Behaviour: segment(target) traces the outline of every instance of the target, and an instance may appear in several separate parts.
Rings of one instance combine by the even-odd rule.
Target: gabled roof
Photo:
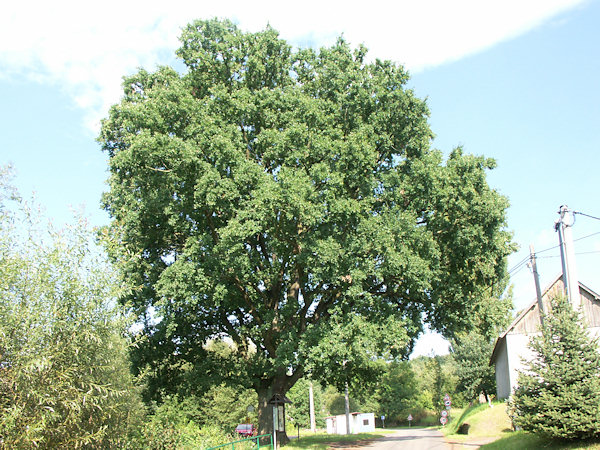
[[[490,360],[490,367],[494,363],[497,353],[499,350],[500,344],[506,337],[517,325],[523,318],[528,313],[537,305],[537,296],[513,321],[503,333],[497,338]],[[562,272],[549,284],[545,288],[542,292],[542,299],[557,282],[563,278]],[[596,300],[600,301],[600,295],[579,281],[579,288],[588,292]]]

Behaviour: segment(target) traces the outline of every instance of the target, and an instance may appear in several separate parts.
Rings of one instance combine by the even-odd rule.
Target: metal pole
[[[277,450],[277,440],[276,436],[277,424],[277,403],[273,408],[273,450]]]
[[[567,205],[562,205],[559,210],[560,217],[557,221],[555,227],[559,234],[560,247],[563,273],[563,281],[565,285],[566,294],[573,308],[577,310],[581,305],[581,299],[579,291],[579,285],[576,268],[571,229],[574,224],[574,217]]]

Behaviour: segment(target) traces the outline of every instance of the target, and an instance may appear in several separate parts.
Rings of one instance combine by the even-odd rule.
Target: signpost
[[[385,427],[385,415],[382,415],[381,418],[383,426],[384,429]]]
[[[277,450],[277,431],[285,432],[285,403],[292,403],[289,399],[283,395],[277,393],[269,400],[268,404],[273,405],[273,449]]]
[[[444,425],[448,422],[449,414],[450,408],[451,410],[451,399],[450,397],[447,393],[444,397],[444,404],[446,409],[441,411],[441,415],[440,422]]]
[[[410,428],[412,420],[413,420],[413,416],[410,414],[409,414],[407,419],[408,419],[409,424],[409,428]]]

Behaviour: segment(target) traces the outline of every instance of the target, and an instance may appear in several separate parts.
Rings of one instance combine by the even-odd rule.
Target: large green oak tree
[[[446,335],[483,320],[489,296],[479,294],[501,284],[505,274],[505,258],[511,251],[510,234],[504,230],[507,200],[488,186],[485,173],[495,161],[454,150],[445,162],[441,152],[432,150],[427,105],[406,87],[408,73],[391,61],[368,61],[365,47],[353,49],[341,38],[329,48],[295,50],[270,27],[259,33],[245,33],[226,20],[195,21],[183,30],[178,55],[187,68],[182,74],[166,66],[151,72],[144,70],[125,78],[123,97],[104,120],[99,140],[109,157],[110,188],[102,201],[114,220],[105,232],[112,239],[109,250],[122,269],[130,290],[124,301],[137,310],[147,338],[135,356],[137,365],[146,368],[155,381],[151,394],[155,396],[195,374],[198,390],[204,379],[236,376],[258,392],[260,432],[270,431],[271,413],[267,403],[274,393],[283,394],[308,371],[331,379],[339,385],[359,376],[374,356],[404,357],[422,330],[422,319]],[[226,338],[235,345],[233,357],[221,360],[207,349],[207,341]]]

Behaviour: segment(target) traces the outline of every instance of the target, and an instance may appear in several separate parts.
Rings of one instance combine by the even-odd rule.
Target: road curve
[[[394,430],[380,439],[364,443],[353,443],[355,444],[346,443],[342,446],[335,445],[331,447],[336,449],[366,450],[390,450],[394,449],[413,450],[449,450],[453,447],[446,443],[442,433],[437,430],[428,428],[412,428]]]

